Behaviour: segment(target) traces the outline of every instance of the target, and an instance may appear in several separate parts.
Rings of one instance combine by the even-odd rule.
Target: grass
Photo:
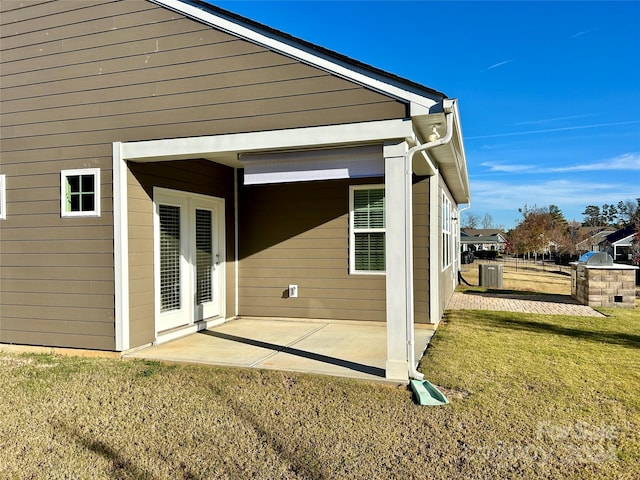
[[[503,288],[521,293],[538,294],[556,294],[571,295],[571,280],[569,267],[552,265],[546,265],[540,262],[526,261],[519,258],[517,264],[512,258],[505,261],[494,262],[479,261],[464,265],[462,273],[464,280],[473,285],[479,285],[479,270],[478,265],[484,263],[503,264]],[[485,287],[465,287],[464,290],[487,291]]]
[[[0,390],[2,394],[0,422],[0,478],[14,479],[210,479],[346,478],[363,479],[459,478],[472,479],[516,478],[631,479],[640,478],[640,316],[636,310],[602,309],[607,318],[553,316],[479,311],[448,311],[419,367],[452,401],[444,407],[420,407],[407,388],[336,378],[280,372],[43,355],[15,355],[0,352]]]

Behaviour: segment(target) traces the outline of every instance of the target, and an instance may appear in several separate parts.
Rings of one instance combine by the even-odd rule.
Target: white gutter
[[[444,137],[410,148],[405,156],[405,190],[407,194],[405,198],[405,251],[409,253],[405,255],[406,295],[406,322],[409,370],[409,376],[418,380],[423,380],[424,375],[416,370],[414,320],[414,294],[413,271],[413,221],[412,204],[413,200],[412,191],[412,159],[415,154],[450,142],[453,134],[453,100],[444,100],[444,107],[446,118],[446,132]],[[434,175],[438,175],[438,169],[431,161],[428,155],[425,155],[426,162]],[[429,289],[431,290],[438,285],[433,271],[430,271]],[[435,205],[436,215],[430,215],[430,223],[437,219],[437,204]],[[430,242],[431,246],[435,239],[431,238]],[[434,205],[429,205],[433,212]],[[434,252],[429,252],[431,257]]]

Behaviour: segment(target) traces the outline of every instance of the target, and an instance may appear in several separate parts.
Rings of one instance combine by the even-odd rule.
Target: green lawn
[[[42,478],[123,479],[325,478],[384,479],[607,478],[634,479],[640,477],[640,315],[637,310],[604,310],[608,318],[567,317],[472,311],[448,312],[420,365],[427,378],[444,390],[452,402],[442,407],[417,406],[407,388],[335,378],[279,372],[39,355],[0,354],[0,383],[2,414],[0,418],[0,478]]]

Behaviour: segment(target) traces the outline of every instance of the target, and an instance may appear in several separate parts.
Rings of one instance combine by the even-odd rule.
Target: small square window
[[[61,173],[61,216],[65,217],[70,216],[100,216],[100,169],[81,169],[79,170],[63,170]]]
[[[0,174],[0,219],[6,219],[6,178],[4,174]]]

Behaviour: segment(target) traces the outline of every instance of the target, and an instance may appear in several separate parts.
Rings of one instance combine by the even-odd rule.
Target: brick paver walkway
[[[466,309],[477,310],[486,310],[531,313],[579,316],[590,316],[603,317],[603,315],[588,306],[580,304],[569,296],[561,295],[526,295],[471,292],[455,292],[446,308],[456,310]]]

